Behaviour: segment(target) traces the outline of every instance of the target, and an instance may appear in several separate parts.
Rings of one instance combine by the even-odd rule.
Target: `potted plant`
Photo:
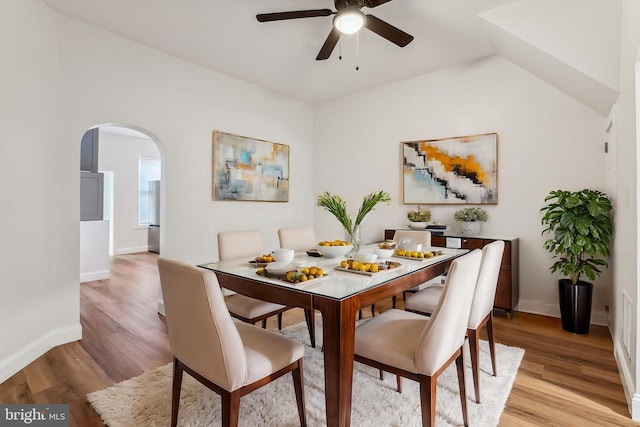
[[[454,220],[462,223],[462,231],[464,235],[474,236],[480,233],[480,222],[486,222],[488,219],[488,213],[484,209],[477,207],[468,207],[457,210],[454,214]]]
[[[580,280],[583,275],[592,281],[601,274],[600,266],[608,267],[608,262],[602,258],[609,255],[609,244],[612,232],[612,224],[609,214],[613,207],[607,195],[597,190],[584,189],[576,192],[560,190],[552,191],[545,198],[546,205],[540,209],[543,215],[541,221],[543,228],[542,234],[548,234],[549,238],[544,242],[544,248],[554,255],[556,260],[550,268],[552,273],[559,271],[570,278],[559,279],[559,299],[563,329],[578,334],[586,334],[589,330],[593,284]]]
[[[410,220],[409,228],[421,229],[425,229],[428,223],[431,219],[431,212],[428,210],[422,210],[419,206],[418,209],[414,211],[414,210],[408,212],[406,217]]]

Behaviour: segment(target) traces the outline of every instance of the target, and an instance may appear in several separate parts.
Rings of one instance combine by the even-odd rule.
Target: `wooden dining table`
[[[303,252],[295,255],[294,264],[314,265],[323,269],[326,276],[295,284],[278,279],[258,275],[256,267],[246,259],[241,259],[201,264],[197,266],[215,272],[222,287],[255,298],[292,307],[317,310],[322,313],[326,417],[327,426],[348,427],[351,421],[351,409],[355,329],[356,317],[360,309],[393,296],[445,273],[452,261],[468,251],[463,249],[431,248],[443,252],[439,255],[421,260],[391,257],[389,261],[401,263],[399,267],[372,274],[368,274],[336,270],[342,258],[311,257]],[[373,251],[373,245],[363,247],[361,251]]]

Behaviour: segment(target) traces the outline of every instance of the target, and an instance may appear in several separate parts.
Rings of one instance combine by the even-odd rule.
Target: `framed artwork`
[[[404,204],[497,204],[497,133],[484,134],[433,140],[413,141],[401,143],[403,161],[402,174]]]
[[[263,201],[276,202],[287,202],[289,198],[289,157],[290,149],[288,145],[280,144],[213,130],[213,200]]]

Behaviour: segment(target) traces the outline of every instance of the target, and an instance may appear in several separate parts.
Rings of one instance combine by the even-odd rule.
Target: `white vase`
[[[479,234],[480,232],[481,226],[481,222],[475,221],[471,222],[462,222],[462,232],[464,235],[471,236],[475,236]]]

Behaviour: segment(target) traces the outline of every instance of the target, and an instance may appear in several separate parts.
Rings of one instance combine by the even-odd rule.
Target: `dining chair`
[[[289,227],[285,228],[280,228],[278,231],[279,242],[281,248],[290,248],[297,252],[316,248],[318,242],[316,239],[314,231],[312,227]]]
[[[289,227],[285,228],[279,228],[278,233],[280,247],[292,249],[297,252],[304,251],[315,248],[318,242],[317,242],[314,231],[312,227]],[[315,349],[315,311],[313,308],[305,311],[305,319],[309,331],[311,346]]]
[[[242,321],[252,324],[262,321],[262,327],[266,328],[267,318],[277,315],[278,329],[282,329],[282,313],[290,308],[282,305],[260,300],[236,293],[233,293],[225,298],[228,309],[232,316]],[[220,261],[246,257],[248,261],[265,252],[260,232],[251,230],[249,231],[231,231],[219,232],[217,236],[219,256]]]
[[[489,345],[493,376],[497,376],[495,352],[495,338],[493,328],[493,307],[505,243],[501,241],[495,241],[484,246],[482,250],[482,260],[467,326],[467,335],[469,342],[475,397],[476,402],[480,404],[479,361],[479,331],[486,326]],[[429,314],[434,312],[444,291],[445,286],[431,286],[419,292],[408,298],[405,304],[405,310],[423,314]]]
[[[464,350],[465,334],[482,255],[480,249],[474,251],[455,259],[450,266],[445,288],[439,303],[431,317],[423,316],[415,313],[394,309],[388,310],[357,327],[355,334],[355,360],[374,367],[418,382],[420,387],[420,397],[423,426],[434,426],[435,420],[437,380],[439,376],[451,363],[456,362],[459,388],[464,425],[468,426],[464,372]]]
[[[227,308],[216,276],[212,273],[175,261],[159,258],[158,263],[162,291],[166,313],[166,321],[171,351],[173,355],[173,370],[171,426],[175,427],[177,423],[183,371],[187,373],[222,397],[222,426],[238,426],[240,398],[245,395],[287,373],[292,372],[300,424],[306,427],[306,420],[303,378],[303,364],[304,346],[275,333],[244,323],[234,321]]]
[[[392,239],[397,243],[398,247],[404,240],[409,240],[417,244],[421,244],[425,250],[431,246],[431,232],[426,230],[396,230]],[[406,294],[409,292],[413,293],[419,291],[426,284],[421,284],[402,292],[403,300],[406,300]],[[392,307],[396,309],[397,297],[395,294],[392,298]]]

